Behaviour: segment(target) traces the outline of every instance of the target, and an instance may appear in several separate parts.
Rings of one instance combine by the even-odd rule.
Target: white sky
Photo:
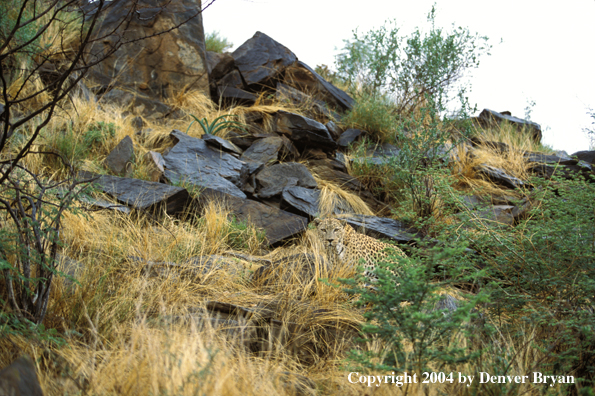
[[[426,17],[432,6],[436,2],[436,25],[447,28],[454,24],[489,37],[492,47],[491,55],[483,58],[478,69],[473,70],[469,76],[472,88],[470,95],[471,104],[477,103],[479,110],[486,108],[498,111],[508,110],[515,116],[524,118],[526,105],[532,100],[536,102],[530,118],[541,125],[544,136],[543,142],[559,150],[566,150],[569,154],[589,148],[589,140],[582,128],[591,126],[592,119],[587,115],[588,107],[595,107],[595,0],[574,0],[563,2],[528,0],[501,0],[497,2],[482,2],[475,0],[368,0],[364,1],[344,0],[217,0],[202,14],[205,32],[217,31],[234,44],[232,51],[258,31],[262,31],[294,52],[298,58],[313,68],[320,63],[334,67],[334,56],[343,46],[343,39],[352,39],[352,30],[356,28],[362,33],[384,24],[386,19],[396,19],[402,34],[409,34],[416,26],[427,27]]]

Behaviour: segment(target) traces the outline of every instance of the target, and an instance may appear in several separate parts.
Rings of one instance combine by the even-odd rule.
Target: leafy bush
[[[366,130],[373,139],[379,142],[392,142],[395,138],[396,123],[393,104],[383,96],[377,96],[366,94],[362,94],[351,110],[346,115],[341,121],[347,128],[356,128]]]
[[[498,317],[507,315],[510,331],[520,333],[519,323],[534,323],[538,328],[538,334],[530,340],[530,345],[543,353],[543,361],[535,363],[543,374],[574,373],[592,386],[595,376],[595,318],[593,314],[593,297],[595,293],[595,204],[592,198],[595,193],[595,183],[577,178],[573,180],[560,180],[548,181],[536,179],[532,182],[536,188],[534,207],[528,218],[509,231],[478,233],[472,244],[483,252],[492,279],[497,280],[496,287],[493,291],[493,303],[488,306],[492,315]]]
[[[358,287],[347,290],[360,296],[357,305],[370,307],[364,314],[366,322],[361,331],[369,337],[360,341],[368,342],[370,336],[381,341],[382,349],[365,351],[357,350],[351,351],[350,359],[365,368],[399,372],[410,372],[437,371],[446,366],[468,361],[478,356],[478,353],[467,347],[462,340],[475,330],[471,324],[472,310],[484,297],[480,295],[457,300],[457,306],[454,310],[452,304],[444,304],[445,299],[455,299],[440,291],[452,290],[454,284],[474,283],[477,275],[467,263],[465,252],[465,244],[458,242],[446,246],[442,245],[431,249],[417,250],[411,258],[405,259],[394,256],[385,261],[379,261],[375,272],[379,279],[374,289]],[[391,274],[390,270],[394,270],[396,275]]]
[[[233,43],[229,42],[226,38],[220,36],[220,34],[217,30],[209,33],[205,34],[205,42],[206,50],[215,52],[222,53],[233,47]]]
[[[490,46],[486,37],[470,33],[468,29],[459,28],[448,31],[435,27],[435,7],[433,6],[427,18],[432,28],[425,34],[418,27],[409,37],[401,36],[395,21],[388,21],[384,26],[361,35],[354,31],[352,40],[345,40],[344,52],[337,57],[336,64],[339,76],[349,82],[355,95],[359,93],[376,96],[388,95],[397,105],[398,113],[408,112],[415,108],[418,102],[429,96],[439,111],[444,111],[449,101],[460,95],[464,95],[466,87],[459,82],[466,70],[478,67],[480,55],[489,53]],[[457,93],[453,95],[450,91],[456,85]]]

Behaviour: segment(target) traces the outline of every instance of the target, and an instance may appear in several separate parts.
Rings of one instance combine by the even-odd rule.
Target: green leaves
[[[409,112],[429,95],[440,112],[446,110],[448,103],[457,97],[459,92],[467,90],[465,84],[457,84],[457,93],[451,94],[452,87],[461,80],[466,70],[478,67],[480,56],[489,53],[490,46],[486,37],[471,33],[468,29],[461,27],[448,31],[435,27],[435,9],[433,6],[427,18],[431,26],[426,34],[419,27],[409,36],[401,36],[395,20],[389,20],[381,27],[363,34],[353,31],[353,40],[345,40],[343,51],[336,59],[338,74],[351,84],[351,93],[355,95],[387,96],[396,102],[398,113]]]
[[[187,132],[189,131],[194,122],[198,122],[205,134],[210,134],[214,135],[218,132],[225,129],[230,128],[234,128],[244,132],[248,132],[245,128],[244,124],[236,121],[230,121],[225,119],[228,117],[237,117],[236,115],[228,114],[218,117],[209,124],[209,123],[206,117],[200,119],[193,115],[190,115],[195,119],[190,124],[187,130]]]

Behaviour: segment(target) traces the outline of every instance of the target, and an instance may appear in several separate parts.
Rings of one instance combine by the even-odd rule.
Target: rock
[[[345,130],[337,141],[337,143],[339,147],[346,148],[356,140],[360,135],[365,134],[365,131],[364,131],[357,129],[350,128],[350,129]]]
[[[579,162],[567,156],[550,155],[541,153],[531,152],[526,152],[522,154],[528,163],[540,163],[550,165],[575,165]]]
[[[271,81],[275,79],[284,71],[286,67],[295,63],[297,58],[291,51],[262,32],[256,32],[254,36],[239,47],[232,53],[236,65],[245,83],[248,87],[275,86]]]
[[[303,147],[307,146],[312,147],[317,147],[328,150],[334,150],[337,146],[326,127],[322,124],[314,120],[292,113],[280,110],[276,113],[275,118],[276,132],[286,135],[292,141],[297,145]]]
[[[224,53],[219,53],[211,51],[206,51],[207,68],[211,82],[217,81],[224,76],[232,71],[235,67],[235,61],[232,55],[228,52]]]
[[[476,172],[480,175],[495,183],[508,188],[513,189],[520,187],[524,185],[523,181],[515,177],[509,175],[500,169],[494,167],[489,165],[483,164],[475,168]]]
[[[231,215],[240,221],[247,221],[262,229],[265,233],[268,245],[273,245],[285,239],[293,236],[305,230],[308,222],[306,218],[275,208],[266,205],[262,203],[250,200],[244,199],[209,188],[205,188],[198,197],[197,201],[200,207],[205,207],[209,202],[213,201],[225,204],[229,210]]]
[[[88,62],[96,61],[94,54],[102,54],[121,40],[128,42],[106,60],[91,68],[90,77],[101,85],[107,83],[125,87],[130,90],[141,92],[149,98],[161,101],[168,98],[168,93],[176,93],[183,90],[198,91],[209,96],[209,86],[200,0],[180,0],[175,2],[160,0],[145,0],[140,7],[136,2],[124,1],[107,2],[102,12],[104,20],[95,32],[96,39],[88,52]],[[164,31],[168,32],[150,38],[150,36]],[[168,30],[173,27],[182,24],[179,28]],[[90,18],[92,11],[85,17]]]
[[[200,187],[209,187],[242,198],[247,198],[239,187],[244,185],[248,170],[246,163],[237,159],[233,155],[210,148],[204,140],[191,137],[180,131],[175,130],[169,135],[178,143],[164,156],[165,166],[165,177],[176,184],[181,182]]]
[[[240,159],[248,163],[249,169],[249,173],[251,174],[264,165],[277,160],[279,152],[284,144],[282,138],[278,136],[271,136],[259,140],[252,144],[243,154]]]
[[[88,204],[91,208],[96,210],[98,209],[115,210],[125,214],[131,214],[131,208],[125,205],[115,204],[104,199],[98,198],[94,198],[82,195],[77,198],[82,202]]]
[[[515,206],[505,205],[495,205],[482,210],[474,211],[472,216],[472,220],[485,220],[498,223],[509,225],[513,225],[514,219],[513,211],[515,208]]]
[[[313,117],[320,116],[331,118],[332,116],[331,112],[327,109],[325,103],[310,96],[292,87],[281,83],[277,83],[276,92],[276,99],[280,102],[286,102],[307,109],[306,115]]]
[[[280,194],[288,184],[290,179],[294,179],[295,185],[307,188],[316,188],[317,184],[314,178],[310,173],[306,166],[297,162],[277,164],[266,167],[255,176],[259,186],[258,193],[258,197],[263,198],[268,198]]]
[[[573,154],[572,153],[572,157],[577,157],[579,161],[583,161],[590,164],[595,165],[595,151],[580,151]]]
[[[257,96],[253,94],[239,88],[227,86],[218,86],[216,91],[217,95],[217,100],[224,104],[226,106],[242,105],[247,106],[251,106],[257,101]]]
[[[176,214],[184,211],[189,200],[188,192],[184,188],[171,186],[164,184],[135,179],[104,175],[99,177],[94,183],[97,186],[105,193],[113,197],[119,202],[127,205],[135,209],[152,212],[159,211],[163,206],[168,214]],[[91,178],[96,176],[88,172],[79,172],[83,178]]]
[[[204,134],[201,139],[209,145],[223,151],[239,155],[243,154],[242,150],[234,144],[225,139],[221,138],[221,137],[209,134]]]
[[[542,133],[540,125],[534,122],[511,116],[509,112],[500,113],[489,109],[484,109],[479,116],[479,120],[485,124],[494,123],[499,124],[505,121],[515,126],[520,132],[524,127],[531,137],[536,143],[541,143]]]
[[[358,214],[342,215],[340,219],[344,220],[356,230],[374,238],[383,238],[393,240],[399,243],[408,243],[418,236],[418,231],[412,228],[407,227],[402,222],[392,219]]]
[[[146,153],[144,158],[147,163],[148,168],[151,181],[156,182],[160,181],[164,176],[165,168],[164,170],[165,162],[161,154],[153,151],[148,151],[150,152]]]
[[[132,140],[129,136],[125,136],[104,160],[104,165],[111,170],[111,172],[117,175],[129,174],[132,170],[132,162],[134,158],[134,148]]]
[[[330,121],[325,124],[325,126],[329,131],[333,139],[336,140],[341,136],[342,132],[341,128],[339,128],[335,122],[331,121]]]
[[[315,97],[342,111],[350,110],[353,106],[355,102],[350,96],[327,81],[306,64],[298,60],[297,64],[293,65],[286,70],[284,83],[288,85],[293,86],[304,92],[315,93]]]
[[[11,363],[11,364],[0,371],[0,396],[43,396],[43,394],[36,372],[34,364],[28,356],[21,356]]]
[[[283,190],[282,195],[281,208],[287,209],[297,213],[303,216],[307,216],[313,218],[319,216],[319,203],[320,191],[312,189],[296,186],[290,186],[292,187],[287,187]]]

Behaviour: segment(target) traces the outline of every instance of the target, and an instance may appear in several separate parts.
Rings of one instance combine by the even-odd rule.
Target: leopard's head
[[[324,219],[315,219],[314,223],[316,227],[325,248],[337,252],[342,259],[345,247],[345,224],[336,219],[330,218]]]

